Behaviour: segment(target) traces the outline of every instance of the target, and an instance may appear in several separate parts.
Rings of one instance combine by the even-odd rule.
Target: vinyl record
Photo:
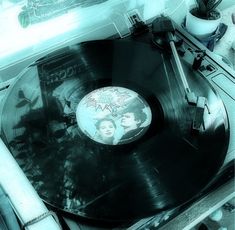
[[[43,200],[61,210],[90,219],[113,221],[128,220],[144,217],[181,204],[190,200],[203,190],[210,182],[221,166],[225,157],[228,144],[228,120],[223,104],[207,81],[191,70],[187,63],[182,63],[190,85],[196,95],[207,99],[204,115],[204,121],[199,132],[192,132],[192,125],[196,112],[196,106],[187,104],[182,86],[170,55],[161,53],[150,44],[139,42],[120,40],[104,40],[84,43],[70,47],[62,52],[51,54],[25,70],[10,89],[3,107],[1,121],[1,131],[5,142]]]

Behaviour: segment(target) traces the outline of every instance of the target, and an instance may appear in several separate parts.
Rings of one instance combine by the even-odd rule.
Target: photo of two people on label
[[[112,106],[106,105],[99,106],[99,96],[97,100],[97,95],[94,95],[95,100],[87,106],[88,102],[84,101],[78,105],[77,114],[78,125],[83,132],[90,138],[97,142],[104,144],[111,145],[116,145],[129,143],[137,139],[143,135],[146,131],[151,122],[151,111],[145,100],[132,91],[131,90],[132,96],[128,90],[130,98],[126,99],[123,104],[119,107],[115,107],[114,103],[112,103]],[[110,92],[111,97],[113,92]],[[97,91],[93,93],[97,94]],[[90,99],[92,97],[89,95]]]

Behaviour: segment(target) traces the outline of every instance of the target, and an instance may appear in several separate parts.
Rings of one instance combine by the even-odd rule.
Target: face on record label
[[[147,131],[152,119],[151,109],[145,99],[135,92],[126,88],[110,86],[97,89],[84,96],[77,106],[76,115],[78,126],[85,135],[91,139],[99,143],[109,145],[117,145],[129,143],[138,139]]]

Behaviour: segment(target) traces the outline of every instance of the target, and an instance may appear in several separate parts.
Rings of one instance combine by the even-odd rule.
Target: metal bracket
[[[140,17],[137,11],[134,11],[128,14],[128,18],[132,26],[133,30],[132,34],[134,35],[138,35],[149,31],[149,28],[148,27],[143,21]]]

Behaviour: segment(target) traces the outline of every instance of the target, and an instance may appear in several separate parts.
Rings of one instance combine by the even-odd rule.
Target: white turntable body
[[[166,5],[171,1],[160,1],[160,4],[155,1],[120,1],[111,0],[98,6],[96,10],[101,10],[104,14],[109,12],[109,17],[101,17],[96,26],[90,25],[97,19],[93,15],[93,11],[84,9],[83,18],[86,12],[89,16],[82,19],[87,20],[87,25],[82,26],[77,31],[77,21],[72,21],[74,28],[53,38],[44,39],[44,42],[39,41],[37,45],[33,44],[29,47],[26,47],[22,50],[9,50],[5,57],[1,54],[0,61],[0,104],[4,103],[4,97],[7,93],[9,85],[14,83],[20,70],[39,58],[52,51],[65,46],[83,41],[106,38],[118,33],[120,37],[124,37],[130,34],[131,23],[129,19],[130,15],[137,13],[144,22],[150,21],[155,16],[163,12],[168,13],[172,11],[172,18],[179,23],[183,17],[177,16],[180,10],[184,10],[187,5],[185,0],[176,6],[176,1],[169,7]],[[2,141],[0,141],[0,150],[1,154],[0,167],[0,184],[4,189],[17,215],[22,222],[25,223],[47,212],[47,209],[35,191]],[[218,92],[224,104],[228,114],[230,130],[230,138],[228,150],[224,165],[225,166],[235,158],[235,72],[232,68],[228,66],[214,54],[208,50],[206,50],[206,55],[201,66],[206,67],[199,70],[201,76],[208,80]],[[184,47],[186,51],[183,59],[192,64],[194,56],[188,49],[201,50],[206,48],[195,39],[186,33],[177,33],[177,37],[184,40]],[[60,229],[55,220],[50,215],[41,221],[26,228],[32,230],[43,229]],[[37,29],[44,28],[42,23],[26,31],[18,28],[24,35],[32,33],[34,29],[38,26]],[[159,6],[154,11],[152,5]],[[18,4],[13,9],[19,8]],[[87,19],[92,16],[92,20]],[[115,8],[114,11],[109,9]],[[11,8],[11,5],[6,6]],[[175,12],[172,7],[175,7]]]

